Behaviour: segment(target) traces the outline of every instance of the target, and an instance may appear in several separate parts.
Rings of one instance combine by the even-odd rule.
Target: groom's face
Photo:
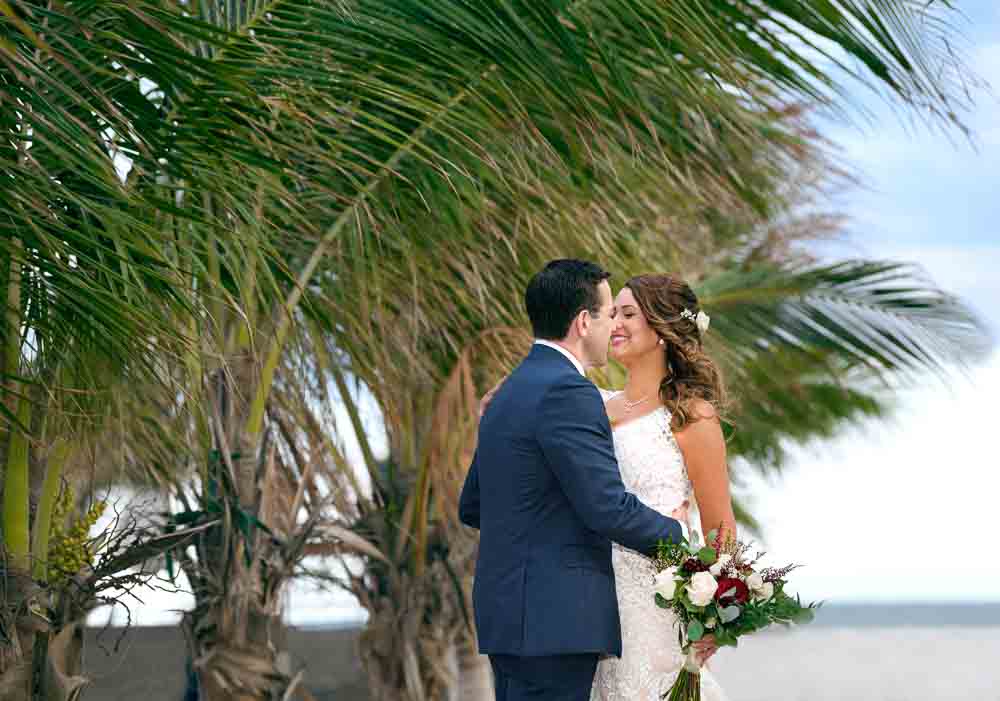
[[[587,357],[588,365],[592,367],[602,367],[607,364],[608,349],[614,322],[613,316],[614,304],[610,284],[606,280],[599,283],[598,290],[600,302],[600,310],[595,314],[591,314],[587,332],[583,339],[584,350]]]

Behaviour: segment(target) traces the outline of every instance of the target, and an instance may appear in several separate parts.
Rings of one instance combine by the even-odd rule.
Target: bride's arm
[[[736,538],[736,527],[731,498],[724,437],[718,417],[711,403],[698,399],[694,405],[692,420],[674,436],[683,455],[688,475],[694,490],[694,496],[700,513],[702,532],[706,535],[717,528],[723,542],[730,538]],[[718,648],[713,636],[708,636],[694,644],[699,664],[703,665],[714,655]]]
[[[680,431],[676,433],[676,439],[683,455],[688,474],[694,489],[694,494],[701,519],[702,532],[707,535],[710,531],[719,529],[723,540],[736,537],[736,524],[731,498],[725,443],[718,416],[710,403],[698,400],[692,408],[692,420]]]

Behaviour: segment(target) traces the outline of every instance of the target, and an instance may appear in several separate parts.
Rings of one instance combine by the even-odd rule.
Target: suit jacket
[[[498,390],[481,420],[477,448],[461,495],[459,513],[462,522],[481,531],[473,597],[480,652],[524,656],[595,653],[621,654],[621,634],[611,555],[611,540],[643,553],[652,553],[660,540],[681,539],[681,524],[645,506],[624,488],[614,453],[611,430],[599,391],[559,351],[538,344]]]

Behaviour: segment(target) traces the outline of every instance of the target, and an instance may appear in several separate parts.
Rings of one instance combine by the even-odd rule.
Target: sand
[[[1000,627],[951,626],[929,627],[820,627],[764,633],[744,641],[739,648],[722,650],[712,665],[732,701],[1000,701]],[[133,628],[120,651],[108,657],[94,645],[94,631],[89,632],[87,667],[95,682],[84,694],[84,701],[181,701],[183,692],[183,642],[178,628]],[[310,689],[319,701],[367,701],[361,668],[354,652],[354,630],[293,631],[290,640],[296,662],[306,667]],[[110,634],[104,635],[105,644],[114,644]]]

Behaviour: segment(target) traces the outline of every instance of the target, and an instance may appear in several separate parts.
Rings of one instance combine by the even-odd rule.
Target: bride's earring
[[[658,341],[658,344],[662,346],[663,344],[664,346],[664,341],[661,337]]]

